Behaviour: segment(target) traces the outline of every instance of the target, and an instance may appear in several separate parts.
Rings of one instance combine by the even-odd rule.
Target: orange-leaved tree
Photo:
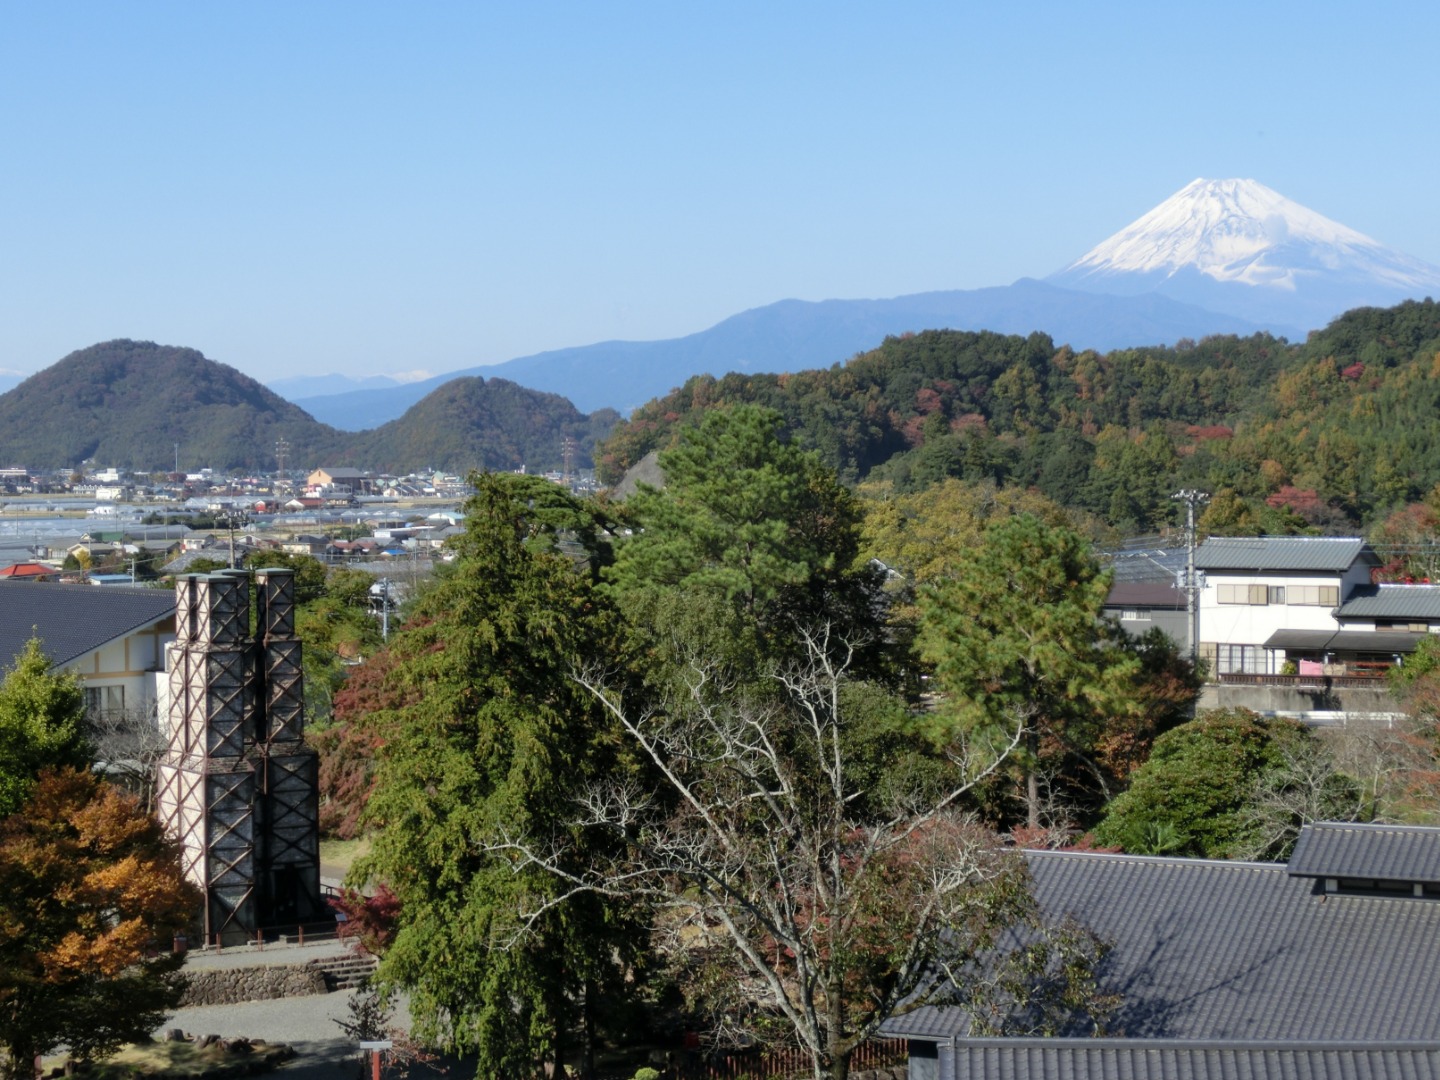
[[[180,985],[170,978],[182,958],[171,953],[173,935],[187,927],[199,904],[198,894],[181,876],[176,849],[136,800],[85,771],[65,769],[42,771],[20,810],[0,820],[0,1003],[0,1078],[30,1076],[34,1057],[66,1044],[75,1058],[90,1060],[155,1029],[178,998]]]

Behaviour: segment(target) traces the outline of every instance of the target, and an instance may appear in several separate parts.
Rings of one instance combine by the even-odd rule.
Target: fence
[[[666,1075],[677,1080],[774,1080],[810,1074],[812,1067],[809,1054],[797,1048],[765,1051],[756,1050],[733,1052],[717,1058],[705,1058],[697,1056],[693,1060],[680,1062],[666,1070]],[[853,1054],[850,1066],[851,1074],[902,1064],[907,1060],[908,1044],[905,1039],[875,1040],[862,1044]]]

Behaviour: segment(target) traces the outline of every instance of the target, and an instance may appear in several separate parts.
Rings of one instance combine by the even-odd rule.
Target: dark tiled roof
[[[1420,620],[1440,620],[1440,585],[1425,585],[1382,584],[1354,589],[1337,611],[1341,618],[1404,618]]]
[[[1363,878],[1394,881],[1440,883],[1440,829],[1357,823],[1316,823],[1303,828],[1288,866],[1290,875],[1314,878]]]
[[[956,1048],[955,1080],[1437,1080],[1440,1076],[1440,1044],[1403,1042],[1342,1045],[1331,1043],[1221,1043],[1101,1039],[997,1039],[973,1041]]]
[[[1159,582],[1128,581],[1114,583],[1106,601],[1106,607],[1122,607],[1177,608],[1183,610],[1186,606],[1185,596],[1173,583]]]
[[[1298,537],[1210,537],[1196,551],[1196,568],[1209,571],[1300,571],[1342,573],[1363,556],[1368,562],[1379,563],[1362,538]]]
[[[45,652],[56,665],[62,665],[102,645],[174,614],[176,605],[173,590],[79,585],[8,580],[0,580],[0,666],[8,667],[33,635],[39,635]]]
[[[1351,652],[1396,654],[1412,652],[1426,635],[1422,632],[1362,630],[1339,631],[1323,630],[1300,630],[1283,629],[1274,632],[1265,642],[1263,647],[1269,649],[1343,651]]]
[[[1288,875],[1285,865],[1035,851],[1027,855],[1040,905],[1055,918],[1070,913],[1113,945],[1103,972],[1105,985],[1123,998],[1110,1023],[1111,1033],[1130,1037],[1235,1040],[1440,1040],[1440,901],[1400,897],[1325,896],[1316,882]],[[886,1028],[896,1034],[935,1040],[963,1036],[967,1024],[961,1010],[926,1007],[892,1020]]]

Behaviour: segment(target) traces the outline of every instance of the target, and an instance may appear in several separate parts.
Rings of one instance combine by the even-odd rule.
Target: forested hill
[[[949,476],[1035,486],[1064,505],[1097,513],[1124,531],[1149,531],[1173,519],[1172,492],[1191,485],[1216,494],[1209,516],[1216,530],[1353,528],[1430,492],[1440,480],[1440,307],[1428,301],[1350,312],[1300,346],[1266,335],[1210,338],[1178,346],[1075,353],[1046,337],[939,331],[894,338],[843,365],[786,375],[698,377],[638,410],[599,450],[603,476],[611,480],[651,449],[664,447],[697,412],[733,401],[751,401],[778,409],[800,443],[816,449],[849,480],[882,479],[912,491]]]
[[[463,473],[474,468],[543,470],[560,467],[565,437],[575,439],[577,464],[586,466],[596,438],[608,431],[617,417],[610,410],[586,418],[563,398],[522,388],[502,380],[469,379],[431,394],[398,420],[379,430],[355,435],[328,427],[234,368],[208,359],[193,349],[119,339],[78,350],[0,396],[0,461],[36,469],[73,468],[86,461],[145,472],[173,469],[178,448],[181,469],[273,470],[275,442],[283,437],[290,445],[289,460],[297,465],[342,465],[402,472],[432,468]]]
[[[504,379],[461,377],[441,385],[399,418],[376,429],[351,435],[354,456],[376,470],[399,471],[417,467],[410,462],[467,462],[468,468],[510,470],[526,463],[532,468],[549,468],[560,463],[563,439],[574,440],[577,464],[589,466],[591,451],[597,439],[606,435],[621,418],[616,411],[606,408],[588,416],[579,412],[569,400],[559,395],[532,390]]]
[[[275,441],[283,436],[291,446],[291,460],[331,460],[346,438],[235,369],[208,359],[194,349],[117,339],[74,352],[0,396],[0,460],[37,469],[75,467],[92,458],[99,465],[146,470],[173,469],[179,443],[182,468],[250,469],[273,466]]]

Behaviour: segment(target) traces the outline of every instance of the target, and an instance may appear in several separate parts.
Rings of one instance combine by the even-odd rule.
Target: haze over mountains
[[[662,342],[608,342],[548,352],[395,387],[293,399],[319,419],[341,429],[360,430],[388,421],[450,378],[467,375],[496,376],[568,397],[582,412],[608,406],[627,411],[701,373],[790,372],[834,364],[901,332],[945,328],[1024,334],[1039,330],[1079,350],[1162,344],[1214,334],[1248,335],[1262,329],[1297,341],[1354,306],[1388,306],[1404,299],[1440,295],[1440,269],[1386,247],[1251,180],[1197,180],[1045,281],[1024,279],[1005,287],[919,294],[884,300],[784,301],[738,314],[703,332]]]

